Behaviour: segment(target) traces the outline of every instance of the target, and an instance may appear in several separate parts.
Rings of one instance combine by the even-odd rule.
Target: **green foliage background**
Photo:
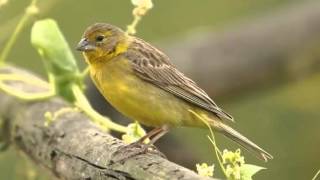
[[[320,147],[319,132],[320,123],[319,119],[320,115],[320,72],[314,74],[289,83],[281,83],[277,86],[267,87],[250,87],[250,91],[241,93],[231,97],[223,97],[216,100],[237,119],[237,128],[267,149],[274,155],[275,159],[266,164],[259,161],[245,152],[247,162],[267,167],[269,169],[257,174],[256,179],[310,179],[320,167],[320,160],[319,151]],[[157,42],[168,40],[172,42],[179,36],[186,34],[190,29],[205,27],[210,28],[214,31],[222,31],[226,25],[239,22],[242,20],[274,12],[274,11],[297,1],[293,0],[243,0],[239,1],[229,0],[203,0],[197,1],[175,0],[154,0],[155,6],[138,27],[138,35],[148,41]],[[75,46],[79,40],[85,28],[94,22],[108,22],[124,28],[131,20],[131,12],[132,6],[129,1],[99,0],[82,1],[72,0],[40,0],[40,17],[50,17],[57,20],[70,45]],[[11,148],[6,152],[0,154],[0,179],[42,179],[45,175],[35,178],[33,172],[34,166],[26,165],[25,158]],[[30,44],[30,24],[20,36],[17,43],[9,57],[9,61],[43,74],[42,63],[36,52]],[[206,138],[207,131],[196,129],[176,129],[173,133],[177,138],[188,139],[187,146],[194,152],[200,162],[216,162],[209,142]],[[9,0],[9,4],[0,9],[0,49],[7,39],[29,1]],[[218,137],[218,143],[236,148],[233,144],[223,138]],[[79,53],[75,52],[77,58],[82,67],[85,66]]]

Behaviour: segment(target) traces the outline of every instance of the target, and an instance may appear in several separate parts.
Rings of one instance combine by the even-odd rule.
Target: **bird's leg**
[[[141,154],[143,154],[149,151],[152,153],[155,153],[160,155],[161,156],[165,157],[161,152],[157,151],[155,147],[154,149],[156,150],[152,150],[149,149],[152,144],[154,143],[169,131],[169,129],[167,126],[163,126],[161,127],[155,128],[147,133],[146,135],[142,137],[138,140],[137,141],[130,144],[122,147],[117,150],[114,154],[116,157],[117,155],[122,156],[118,158],[114,158],[116,162],[122,161],[131,157]],[[150,141],[146,144],[143,142],[150,137]]]
[[[136,143],[142,144],[141,149],[144,153],[148,151],[157,153],[158,154],[163,157],[165,157],[165,155],[160,152],[154,145],[154,143],[167,133],[169,130],[168,126],[163,126],[159,128],[155,128],[148,133],[137,141]],[[150,140],[146,145],[144,142],[148,137]]]
[[[147,143],[151,145],[153,144],[163,136],[167,133],[169,132],[169,130],[168,126],[163,126],[159,129],[162,129],[158,131],[151,136],[149,138],[151,139],[149,143]]]
[[[150,131],[145,135],[135,142],[136,143],[144,143],[145,140],[149,138],[151,139],[151,141],[146,144],[152,144],[156,141],[151,142],[152,140],[153,138],[151,137],[156,137],[157,135],[162,133],[163,131],[164,133],[164,127],[162,126],[163,127],[158,127],[153,129]],[[155,140],[158,140],[161,136],[165,135],[164,134],[162,135],[158,138]]]

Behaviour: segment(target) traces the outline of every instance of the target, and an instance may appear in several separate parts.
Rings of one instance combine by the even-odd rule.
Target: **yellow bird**
[[[89,65],[91,78],[92,78],[96,86],[109,103],[126,116],[147,126],[156,127],[137,142],[142,142],[147,138],[151,138],[150,144],[152,144],[172,128],[181,126],[198,127],[206,127],[202,119],[204,119],[211,125],[214,130],[222,133],[266,161],[273,158],[270,154],[242,135],[227,125],[225,121],[233,121],[232,117],[215,104],[213,100],[193,81],[180,72],[170,61],[168,56],[150,44],[136,37],[128,35],[118,27],[109,24],[101,23],[96,23],[86,29],[82,38],[77,47],[77,50],[82,51],[86,61]]]

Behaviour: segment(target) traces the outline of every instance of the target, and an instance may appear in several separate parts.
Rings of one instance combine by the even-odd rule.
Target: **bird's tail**
[[[273,159],[273,156],[261,148],[257,145],[241,134],[227,125],[221,122],[217,124],[216,122],[212,124],[213,127],[220,132],[240,145],[249,151],[254,153],[258,158],[264,160],[264,161],[268,161],[268,159]]]

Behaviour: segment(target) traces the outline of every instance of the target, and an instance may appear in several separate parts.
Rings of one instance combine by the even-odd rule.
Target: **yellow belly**
[[[143,124],[149,126],[159,126],[164,125],[175,126],[190,125],[195,126],[196,124],[193,115],[187,110],[195,108],[188,103],[161,89],[145,81],[134,75],[134,73],[128,61],[124,59],[117,59],[95,66],[91,65],[91,74],[92,78],[99,90],[108,101],[111,104],[119,111],[126,116]]]

